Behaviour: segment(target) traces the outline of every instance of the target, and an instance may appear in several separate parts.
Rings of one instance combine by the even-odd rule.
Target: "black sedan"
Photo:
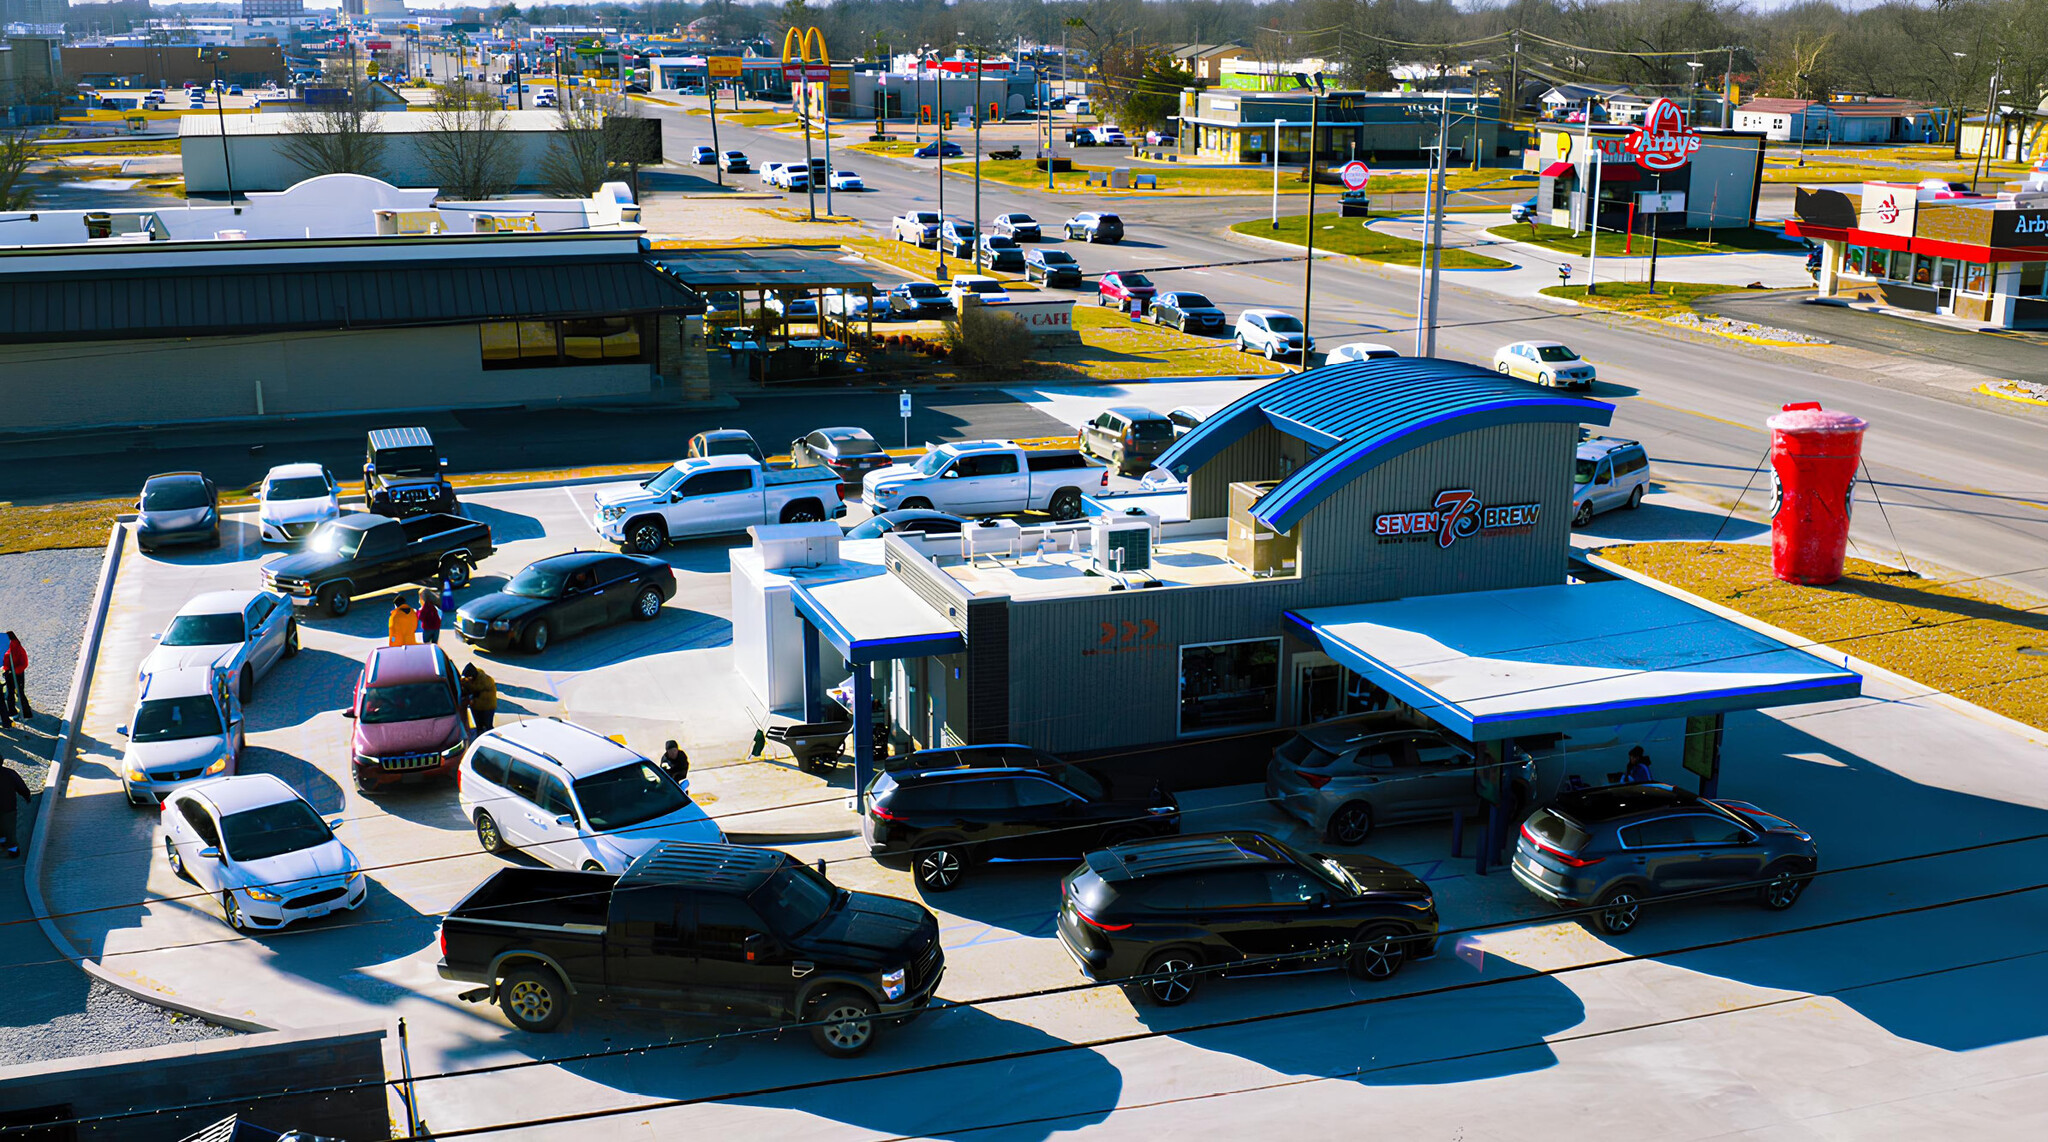
[[[1342,966],[1363,980],[1392,978],[1406,960],[1430,957],[1439,925],[1431,891],[1415,874],[1371,857],[1304,854],[1262,833],[1193,835],[1136,840],[1091,853],[1065,879],[1056,925],[1060,940],[1091,979],[1126,980],[1133,996],[1164,1007],[1183,1003],[1206,977]]]
[[[746,455],[761,463],[766,463],[765,456],[757,443],[747,430],[721,428],[695,434],[690,440],[686,454],[687,458],[709,457],[725,455]]]
[[[1222,333],[1226,325],[1225,313],[1203,294],[1187,291],[1172,291],[1155,296],[1152,306],[1152,317],[1158,325],[1171,325],[1185,333]]]
[[[137,504],[136,543],[144,554],[172,544],[197,543],[218,547],[220,540],[217,489],[213,482],[197,472],[177,472],[155,475],[146,480]]]
[[[917,149],[913,153],[915,158],[931,158],[940,157],[941,149],[943,150],[943,157],[950,158],[962,157],[963,152],[959,145],[949,142],[944,143],[942,149],[939,143],[933,142]]]
[[[1027,265],[1023,248],[1014,239],[998,235],[987,235],[980,240],[981,258],[984,268],[991,273],[1024,271]]]
[[[673,570],[665,562],[645,556],[604,552],[575,552],[541,559],[518,572],[499,591],[464,603],[455,616],[455,632],[467,643],[493,652],[517,647],[529,653],[541,652],[555,639],[627,620],[652,621],[677,590]]]
[[[845,539],[874,539],[893,532],[926,535],[957,534],[967,522],[961,517],[930,509],[902,509],[873,516],[847,529]]]
[[[824,466],[832,470],[843,483],[859,484],[867,472],[889,466],[892,460],[867,430],[855,427],[833,427],[816,430],[790,444],[792,467]]]

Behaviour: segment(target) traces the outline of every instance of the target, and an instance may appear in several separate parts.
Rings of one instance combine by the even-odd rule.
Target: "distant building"
[[[213,62],[202,62],[195,44],[151,46],[67,47],[63,53],[64,70],[72,80],[109,85],[122,82],[135,86],[175,86],[188,80],[208,84],[216,77]],[[284,82],[289,78],[282,49],[275,46],[238,46],[225,49],[220,77],[230,83],[249,85],[269,81]]]
[[[1539,175],[1535,193],[1538,219],[1577,230],[1584,225],[1593,163],[1598,163],[1599,222],[1602,229],[1643,233],[1648,217],[1640,212],[1646,194],[1679,195],[1677,200],[1659,200],[1675,208],[1660,217],[1664,229],[1752,226],[1762,167],[1764,139],[1755,132],[1698,128],[1701,145],[1685,165],[1672,172],[1643,168],[1625,146],[1634,129],[1616,125],[1572,126],[1537,124],[1538,146],[1525,154],[1525,168]]]
[[[304,16],[304,0],[242,0],[241,14],[244,19],[287,17]]]
[[[0,26],[18,24],[23,25],[60,28],[66,22],[70,7],[69,0],[0,0]]]
[[[1941,137],[1937,125],[1937,115],[1927,107],[1904,99],[1861,96],[1828,102],[1789,98],[1757,98],[1742,104],[1735,110],[1734,129],[1757,132],[1774,141],[1865,143],[1886,142],[1931,142]]]
[[[187,190],[197,193],[220,193],[228,190],[228,172],[223,165],[221,130],[225,124],[235,191],[281,190],[302,181],[309,173],[288,155],[288,143],[307,115],[299,113],[215,116],[187,115],[180,119],[180,149]],[[420,148],[420,140],[437,123],[434,115],[402,111],[372,111],[367,115],[371,128],[388,137],[379,171],[368,172],[401,187],[428,187],[438,182]],[[514,155],[515,189],[537,188],[545,181],[541,163],[565,122],[556,110],[503,111],[503,132]]]
[[[1233,43],[1218,44],[1174,44],[1162,49],[1162,54],[1172,61],[1174,65],[1192,73],[1197,81],[1213,84],[1221,82],[1225,62],[1245,56],[1247,49],[1241,45]]]
[[[54,120],[56,104],[48,98],[64,84],[64,62],[61,55],[62,34],[42,35],[17,34],[0,40],[0,126],[15,127]]]
[[[1281,164],[1307,162],[1312,110],[1310,92],[1269,92],[1217,88],[1183,91],[1181,102],[1181,147],[1203,159],[1270,165],[1276,140]],[[1314,109],[1317,160],[1338,162],[1381,155],[1418,155],[1435,148],[1439,126],[1438,95],[1395,92],[1329,91]],[[1503,148],[1497,97],[1454,92],[1444,96],[1450,112],[1449,151],[1452,162],[1491,161]]]

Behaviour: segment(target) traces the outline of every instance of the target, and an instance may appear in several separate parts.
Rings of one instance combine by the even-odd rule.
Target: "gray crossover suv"
[[[1392,822],[1445,817],[1452,811],[1481,805],[1471,747],[1445,734],[1404,722],[1397,714],[1381,712],[1344,718],[1307,727],[1275,749],[1267,772],[1266,795],[1277,807],[1321,831],[1330,843],[1349,846],[1363,843],[1374,827]],[[1534,767],[1518,749],[1505,775],[1508,796],[1526,803],[1534,783]]]
[[[1562,907],[1596,907],[1589,920],[1607,935],[1622,935],[1637,925],[1642,903],[1660,896],[1732,890],[1752,890],[1766,909],[1791,908],[1818,867],[1818,849],[1811,835],[1784,819],[1745,802],[1706,798],[1659,783],[1606,786],[1566,793],[1531,815],[1524,825],[1512,865],[1514,875],[1536,895]]]

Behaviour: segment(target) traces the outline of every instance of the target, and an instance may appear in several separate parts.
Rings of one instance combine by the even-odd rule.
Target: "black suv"
[[[1390,979],[1407,960],[1431,958],[1439,923],[1431,891],[1415,874],[1365,855],[1305,855],[1267,835],[1248,833],[1197,835],[1136,841],[1092,853],[1065,879],[1057,928],[1062,943],[1091,980],[1127,979],[1131,995],[1164,1007],[1185,1002],[1205,975],[1284,971],[1345,966],[1355,977],[1372,980]]]
[[[1795,903],[1818,866],[1818,849],[1811,835],[1790,822],[1746,802],[1707,798],[1663,784],[1626,784],[1569,792],[1532,814],[1523,826],[1511,870],[1536,895],[1561,907],[1597,907],[1587,919],[1606,935],[1621,935],[1636,927],[1643,902],[1661,895],[1749,889],[1766,909],[1785,910]]]
[[[376,429],[369,432],[363,473],[365,502],[373,513],[396,517],[425,512],[457,513],[455,489],[443,474],[446,465],[427,430],[422,427]]]
[[[862,828],[870,852],[886,865],[910,865],[919,888],[932,893],[956,888],[970,865],[991,860],[1072,859],[1100,847],[1179,831],[1180,811],[1174,798],[1159,787],[1143,798],[1118,798],[1090,774],[1070,767],[1056,778],[1031,768],[951,768],[884,771],[871,784]]]
[[[462,995],[467,1002],[497,1001],[515,1028],[546,1032],[558,1026],[572,1002],[599,1000],[700,1014],[753,1025],[806,1021],[815,1045],[830,1056],[854,1056],[867,1048],[878,1024],[907,1024],[928,1006],[945,971],[935,916],[916,902],[839,888],[793,857],[771,848],[668,842],[635,859],[621,875],[520,867],[497,871],[446,915],[441,926],[441,978],[483,985]]]

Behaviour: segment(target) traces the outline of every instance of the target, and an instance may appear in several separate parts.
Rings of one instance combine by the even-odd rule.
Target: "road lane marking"
[[[579,499],[575,493],[580,489],[576,486],[562,488],[562,490],[571,503],[573,509],[593,531],[597,530],[594,520],[585,512]]]

